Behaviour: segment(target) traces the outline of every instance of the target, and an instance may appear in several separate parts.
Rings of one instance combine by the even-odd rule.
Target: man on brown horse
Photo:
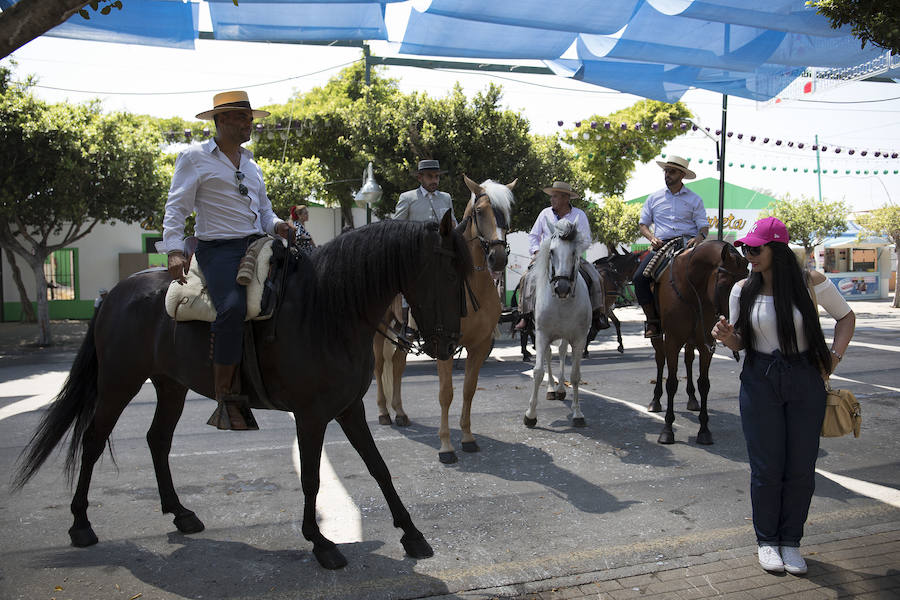
[[[539,214],[529,235],[532,263],[540,248],[542,241],[552,236],[557,222],[563,219],[573,222],[584,239],[591,240],[590,227],[587,216],[582,210],[571,205],[571,200],[578,199],[578,195],[567,182],[556,181],[549,187],[543,188],[543,192],[550,196],[551,205],[543,210]],[[588,286],[593,315],[591,334],[595,334],[597,330],[609,328],[609,323],[606,315],[605,294],[596,267],[591,263],[581,258],[579,262],[579,271]],[[523,316],[514,328],[522,331],[526,326],[527,318],[534,310],[535,289],[531,279],[531,265],[520,281],[520,311]]]
[[[692,237],[686,247],[691,247],[702,242],[708,236],[709,226],[702,198],[684,186],[682,180],[696,178],[695,173],[688,168],[688,160],[678,156],[669,156],[668,161],[655,161],[663,169],[666,187],[649,195],[642,208],[639,224],[641,234],[651,241],[652,251],[648,253],[638,267],[633,278],[636,297],[647,318],[644,336],[649,339],[661,336],[660,322],[651,288],[651,279],[643,274],[646,266],[659,249],[671,240],[687,237]],[[652,224],[655,230],[649,229]]]
[[[200,113],[195,118],[215,121],[216,138],[189,147],[178,155],[165,209],[163,243],[168,256],[168,270],[174,280],[185,284],[189,261],[184,252],[184,230],[186,219],[192,212],[196,212],[195,236],[199,239],[195,256],[204,274],[210,298],[216,308],[217,316],[211,327],[214,386],[218,407],[208,423],[221,429],[245,430],[258,428],[250,411],[246,396],[237,395],[233,389],[235,372],[241,360],[243,331],[246,309],[246,287],[236,282],[239,264],[251,242],[265,234],[276,234],[286,238],[293,227],[276,216],[267,195],[262,173],[251,152],[240,146],[250,139],[252,119],[269,116],[269,112],[252,109],[245,91],[216,93],[213,100],[214,108]]]

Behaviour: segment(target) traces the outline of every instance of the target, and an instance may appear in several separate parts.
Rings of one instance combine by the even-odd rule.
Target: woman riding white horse
[[[561,365],[559,386],[555,397],[561,399],[565,396],[564,383],[564,369],[567,346],[572,346],[571,384],[573,391],[573,425],[577,427],[586,425],[579,403],[580,360],[586,343],[585,333],[591,325],[592,311],[587,285],[578,270],[580,254],[590,245],[590,240],[583,237],[573,222],[562,219],[556,223],[553,235],[542,243],[534,264],[535,300],[534,314],[536,359],[533,375],[534,384],[529,408],[525,413],[524,422],[527,427],[536,426],[536,408],[538,391],[543,379],[545,366],[549,371],[551,355],[550,343],[555,340],[560,340],[559,350]],[[552,386],[552,376],[548,386]],[[548,398],[553,393],[548,390]]]

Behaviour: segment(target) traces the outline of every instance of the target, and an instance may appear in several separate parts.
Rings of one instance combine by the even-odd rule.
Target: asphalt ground
[[[320,569],[301,533],[302,503],[293,420],[283,413],[256,410],[259,432],[219,432],[204,424],[215,403],[191,393],[176,433],[170,460],[180,499],[204,521],[207,530],[190,536],[178,534],[168,515],[161,515],[152,466],[144,438],[156,404],[148,382],[124,412],[112,436],[115,463],[107,453],[94,471],[89,514],[101,543],[81,550],[68,545],[71,493],[62,474],[62,458],[56,454],[20,493],[0,488],[0,599],[160,598],[472,598],[543,594],[539,597],[606,597],[605,582],[615,581],[623,598],[642,586],[621,587],[628,578],[734,561],[720,573],[754,568],[748,468],[737,403],[739,365],[721,348],[711,367],[710,422],[715,445],[696,445],[697,414],[685,411],[684,380],[676,398],[676,444],[657,445],[662,416],[645,412],[655,374],[650,345],[641,338],[638,310],[621,309],[626,350],[618,354],[610,330],[591,346],[591,358],[582,363],[582,406],[588,427],[571,427],[569,402],[538,401],[538,427],[528,430],[521,421],[531,393],[530,364],[521,362],[517,342],[503,336],[483,367],[471,419],[481,452],[460,452],[458,423],[463,370],[454,371],[456,399],[451,410],[452,439],[460,461],[447,466],[437,462],[439,413],[436,368],[430,360],[411,361],[402,385],[411,427],[378,426],[373,386],[365,396],[369,423],[402,499],[436,552],[430,560],[406,558],[379,489],[335,423],[328,429],[318,508],[323,532],[337,542],[350,563],[339,572]],[[806,532],[808,543],[884,548],[900,525],[900,445],[897,441],[900,393],[900,313],[883,302],[856,302],[857,334],[834,380],[860,397],[865,415],[861,438],[822,439],[816,488]],[[66,375],[82,323],[54,324],[63,345],[45,351],[28,346],[28,326],[0,324],[0,475],[5,483],[40,417],[40,407],[53,397]],[[900,572],[900,553],[880,552],[889,572]]]

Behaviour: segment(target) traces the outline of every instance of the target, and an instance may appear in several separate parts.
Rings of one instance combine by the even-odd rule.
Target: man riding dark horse
[[[639,224],[641,234],[651,241],[652,251],[648,253],[638,267],[633,278],[636,297],[647,318],[644,337],[656,338],[662,335],[659,316],[651,287],[652,278],[644,275],[644,270],[659,249],[673,240],[690,239],[685,244],[677,240],[674,245],[690,247],[701,243],[708,236],[709,226],[702,198],[684,186],[682,180],[696,178],[695,173],[688,168],[688,159],[670,155],[667,161],[655,161],[663,169],[666,187],[649,195],[642,208]],[[650,225],[655,226],[651,232]]]

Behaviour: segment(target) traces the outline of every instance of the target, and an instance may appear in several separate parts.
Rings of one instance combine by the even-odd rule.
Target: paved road
[[[721,349],[712,365],[711,426],[716,444],[696,446],[697,416],[684,410],[684,393],[677,396],[676,445],[657,445],[661,419],[642,410],[651,395],[653,371],[650,346],[640,338],[637,312],[625,309],[626,353],[620,356],[608,340],[593,344],[582,374],[583,408],[589,426],[571,428],[568,403],[539,401],[537,429],[525,429],[521,420],[531,389],[530,365],[521,362],[513,342],[501,339],[483,369],[473,412],[473,428],[482,450],[447,466],[437,462],[439,411],[434,363],[411,362],[404,384],[406,407],[414,423],[407,428],[377,426],[373,389],[367,396],[368,419],[403,500],[435,550],[435,558],[418,561],[405,557],[378,488],[336,424],[328,430],[319,508],[324,532],[339,543],[350,564],[336,573],[320,570],[299,530],[302,506],[293,423],[287,414],[257,411],[261,432],[219,432],[203,424],[215,404],[190,394],[172,449],[173,473],[183,502],[203,519],[207,530],[193,536],[178,535],[168,516],[161,515],[152,467],[144,439],[156,403],[149,383],[125,411],[113,435],[114,463],[107,452],[95,472],[89,513],[101,543],[88,549],[68,546],[69,496],[59,456],[50,461],[21,493],[0,492],[0,598],[192,598],[414,598],[458,595],[642,564],[683,565],[695,556],[752,545],[748,490],[749,473],[737,409],[738,365]],[[867,311],[860,302],[857,336],[840,369],[841,383],[862,399],[865,420],[862,438],[823,439],[818,465],[820,470],[807,533],[818,536],[900,522],[900,463],[896,433],[900,424],[900,345],[897,340],[900,318]],[[40,406],[56,391],[72,358],[66,354],[5,360],[0,371],[0,476],[8,481],[18,454],[38,422]],[[459,450],[458,414],[462,372],[456,371],[457,400],[452,411],[453,440]]]

